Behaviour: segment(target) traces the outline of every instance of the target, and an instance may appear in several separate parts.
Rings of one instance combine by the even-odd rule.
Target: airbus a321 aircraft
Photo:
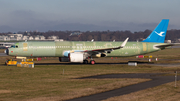
[[[64,62],[75,62],[88,64],[88,58],[91,58],[90,64],[95,64],[95,62],[92,58],[107,57],[120,57],[135,56],[144,54],[158,51],[164,49],[169,46],[173,46],[175,44],[165,43],[164,42],[168,25],[169,21],[169,19],[163,19],[150,35],[143,41],[141,42],[127,42],[128,38],[123,42],[105,42],[99,41],[101,42],[96,41],[92,42],[80,41],[73,41],[53,42],[19,42],[7,49],[5,51],[6,54],[11,56],[22,57],[59,57],[59,61]]]

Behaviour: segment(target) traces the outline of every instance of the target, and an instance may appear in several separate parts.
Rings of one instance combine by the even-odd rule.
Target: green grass
[[[7,66],[3,65],[7,58],[13,58],[8,56],[9,57],[1,57],[0,60],[0,100],[57,100],[62,100],[74,98],[78,97],[97,93],[106,91],[141,82],[148,81],[144,79],[101,79],[102,80],[94,79],[74,79],[76,78],[88,76],[108,74],[123,73],[168,73],[172,73],[177,70],[180,70],[180,67],[168,67],[154,66],[146,64],[142,64],[135,67],[133,66],[129,66],[126,64],[97,65],[99,64],[93,65],[76,64],[66,65],[59,64],[55,65],[51,65],[50,63],[54,63],[59,63],[58,58],[53,58],[41,59],[43,60],[34,63],[49,63],[49,65],[35,65],[35,68],[22,68],[14,66]],[[167,49],[161,51],[149,54],[163,59],[178,59],[172,61],[166,60],[168,61],[159,61],[154,63],[179,63],[180,49]],[[133,60],[139,60],[134,57],[126,57],[124,58],[117,58],[112,59],[108,58],[104,58],[96,59],[96,63],[119,63],[128,62],[128,59]],[[138,61],[148,61],[146,60],[140,60]],[[64,74],[62,73],[64,68]]]
[[[73,79],[76,78],[86,76],[104,74],[118,73],[122,73],[122,71],[121,70],[128,72],[130,71],[127,69],[127,71],[123,68],[133,68],[131,67],[125,66],[119,67],[118,65],[114,65],[110,67],[109,66],[99,65],[93,65],[95,66],[89,65],[71,65],[69,66],[65,65],[53,66],[49,65],[51,66],[37,66],[34,68],[20,68],[13,66],[1,66],[0,69],[0,85],[0,99],[5,100],[24,100],[42,97],[53,97],[60,96],[62,97],[57,99],[68,99],[79,96],[93,94],[98,92],[102,92],[113,89],[118,88],[120,87],[119,83],[125,82],[120,86],[125,86],[136,83],[144,81],[143,79],[104,79],[100,80],[96,79]],[[113,86],[109,88],[107,87],[110,85],[114,85],[114,88]],[[63,76],[63,69],[65,70]],[[86,89],[90,89],[89,91]]]

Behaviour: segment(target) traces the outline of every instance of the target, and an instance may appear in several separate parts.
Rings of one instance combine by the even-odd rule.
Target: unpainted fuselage
[[[98,49],[113,48],[118,47],[123,43],[121,42],[102,42],[94,41],[96,42],[76,41],[65,41],[61,42],[20,42],[15,44],[15,47],[13,47],[9,48],[9,55],[14,56],[34,57],[64,57],[64,53],[68,51],[72,52],[77,51],[93,50]],[[111,51],[110,53],[106,53],[107,55],[108,56],[112,57],[114,56],[119,57],[132,56],[144,54],[161,50],[161,49],[156,47],[156,45],[162,45],[166,43],[158,43],[140,42],[127,42],[127,44],[123,48]]]

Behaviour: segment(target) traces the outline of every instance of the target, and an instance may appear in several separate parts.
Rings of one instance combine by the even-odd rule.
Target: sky
[[[179,12],[180,8],[179,3],[180,5],[180,0],[0,0],[0,32],[7,32],[30,31],[35,31],[45,32],[50,30],[53,31],[67,31],[65,30],[74,31],[78,30],[83,31],[108,31],[106,30],[114,31],[118,31],[116,30],[123,31],[128,30],[132,32],[139,31],[143,31],[147,29],[153,30],[162,19],[170,19],[168,30],[173,29],[180,29],[180,14]]]

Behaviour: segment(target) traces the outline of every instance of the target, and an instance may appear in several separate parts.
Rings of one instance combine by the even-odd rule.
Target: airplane
[[[69,36],[77,35],[78,36],[82,34],[81,32],[72,32]]]
[[[88,60],[86,59],[90,58],[90,64],[95,64],[95,62],[93,58],[108,57],[121,57],[134,56],[141,55],[153,52],[159,51],[166,48],[167,47],[175,45],[176,44],[168,43],[164,43],[165,38],[168,25],[169,21],[169,19],[162,19],[162,20],[154,30],[144,41],[140,42],[128,42],[129,37],[123,42],[111,41],[113,42],[103,41],[89,41],[91,42],[83,41],[71,41],[51,42],[19,42],[9,48],[5,50],[5,53],[10,56],[23,57],[59,57],[59,61],[62,62],[68,62],[81,63],[88,64]]]

